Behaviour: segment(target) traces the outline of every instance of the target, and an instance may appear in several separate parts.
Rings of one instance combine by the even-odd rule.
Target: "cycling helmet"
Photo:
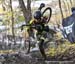
[[[42,17],[41,12],[42,11],[36,11],[34,14],[34,18],[37,19],[41,19],[41,15]]]
[[[72,7],[71,10],[72,12],[75,11],[75,7]]]

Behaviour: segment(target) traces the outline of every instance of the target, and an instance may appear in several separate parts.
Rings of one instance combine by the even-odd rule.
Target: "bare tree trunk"
[[[64,5],[65,9],[65,14],[67,18],[67,7],[65,1],[63,0]]]
[[[10,0],[10,6],[12,14],[11,18],[12,26],[11,25],[12,29],[12,35],[14,40],[14,44],[16,44],[15,39],[14,27],[14,18],[12,5],[12,0]]]
[[[26,23],[27,23],[31,20],[32,16],[31,11],[31,0],[27,0],[27,8],[25,5],[23,0],[18,0],[19,2],[20,8],[22,9],[23,13]]]
[[[10,0],[10,6],[12,14],[11,18],[12,26],[12,35],[14,35],[14,26],[13,28],[14,24],[14,20],[13,13],[12,4],[12,0]]]
[[[67,5],[68,9],[68,13],[70,14],[70,6],[68,0],[66,0]]]
[[[27,0],[27,8],[28,14],[28,18],[30,21],[32,17],[31,8],[31,0]]]
[[[73,5],[72,0],[70,0],[71,7]]]
[[[62,9],[61,4],[61,0],[59,0],[59,6],[61,14],[61,18],[63,19],[64,18]]]

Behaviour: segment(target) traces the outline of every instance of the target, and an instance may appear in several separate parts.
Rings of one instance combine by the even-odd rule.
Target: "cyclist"
[[[34,25],[35,26],[35,28],[32,28],[30,27],[30,29],[28,30],[28,33],[30,31],[30,35],[32,30],[37,30],[37,34],[36,35],[37,35],[37,39],[41,42],[39,43],[39,48],[44,58],[46,59],[46,56],[43,46],[44,43],[46,38],[46,32],[50,32],[50,33],[53,32],[53,33],[56,33],[54,30],[52,30],[49,28],[47,20],[48,19],[47,16],[44,16],[42,17],[41,11],[39,10],[34,13],[34,19],[30,21],[30,23],[29,23],[30,25]],[[41,39],[41,41],[39,39]],[[31,30],[31,31],[30,30]],[[41,35],[41,36],[40,35]],[[50,37],[50,36],[49,37]]]
[[[41,12],[39,10],[34,13],[34,19],[30,21],[30,25],[34,25],[34,26],[37,26],[35,28],[30,28],[30,29],[28,29],[28,31],[31,34],[31,31],[33,32],[34,30],[37,30],[37,34],[36,34],[38,37],[40,37],[39,35],[43,33],[43,31],[49,32],[49,27],[48,27],[46,22],[47,22],[47,17],[46,16],[45,17],[42,17],[42,15]],[[45,41],[42,39],[42,41],[39,43],[39,48],[45,59],[46,57],[44,50],[42,46],[44,41]],[[41,37],[42,38],[42,37]]]
[[[53,30],[48,28],[50,27],[47,25],[49,20],[48,21],[48,17],[46,16],[42,16],[41,9],[41,8],[45,6],[45,4],[41,4],[40,8],[34,13],[34,17],[29,23],[30,27],[29,25],[27,30],[30,38],[30,36],[33,36],[34,39],[34,35],[31,34],[33,33],[34,34],[35,29],[37,32],[36,34],[37,38],[38,42],[39,40],[39,48],[41,53],[44,58],[45,60],[46,58],[46,56],[43,45],[44,45],[45,39],[46,34],[45,36],[46,32],[52,31],[50,33],[52,32],[55,33],[57,33]],[[32,26],[36,26],[34,27],[32,29]],[[50,12],[51,12],[51,11],[50,10]]]

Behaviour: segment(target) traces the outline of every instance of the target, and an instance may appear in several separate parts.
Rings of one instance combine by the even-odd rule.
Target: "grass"
[[[0,50],[0,54],[4,54],[11,53],[15,53],[15,50]]]
[[[62,35],[58,33],[58,35],[56,36],[59,42],[55,42],[59,44],[58,45],[54,44],[55,46],[56,47],[52,47],[51,44],[47,52],[46,53],[48,56],[56,58],[54,57],[57,57],[57,60],[59,57],[59,60],[62,59],[66,58],[64,59],[71,59],[69,60],[74,59],[75,55],[75,44],[71,44],[68,40],[65,39],[63,43],[62,44],[59,40],[62,38],[60,36]],[[58,38],[58,36],[59,36],[59,37]]]
[[[58,57],[62,58],[67,56],[67,58],[72,55],[73,57],[75,53],[75,44],[70,44],[66,43],[61,45],[60,45],[56,48],[50,48],[47,53],[48,56],[53,57],[57,57],[58,59]]]

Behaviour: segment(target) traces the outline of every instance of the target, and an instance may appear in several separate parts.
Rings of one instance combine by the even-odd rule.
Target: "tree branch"
[[[29,10],[30,9],[31,11],[31,0],[27,0],[27,9]]]
[[[24,3],[24,1],[23,0],[19,0],[19,4],[21,4],[20,7],[22,10],[25,9],[25,12],[27,11],[27,9]],[[23,8],[23,9],[22,8]]]

